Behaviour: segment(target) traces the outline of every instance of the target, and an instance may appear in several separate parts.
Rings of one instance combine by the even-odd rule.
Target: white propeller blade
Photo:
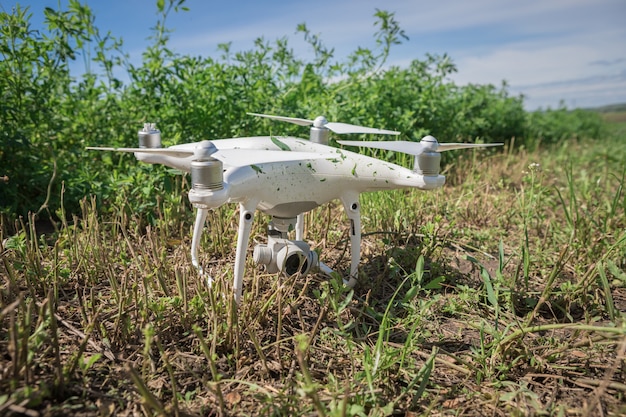
[[[335,133],[340,134],[346,134],[350,133],[359,134],[364,134],[399,135],[400,132],[381,129],[366,127],[355,125],[343,123],[335,122],[328,122],[325,126]]]
[[[307,126],[312,125],[314,121],[306,119],[290,117],[271,115],[262,114],[254,113],[246,113],[249,115],[267,118],[275,120],[283,121],[288,122],[302,126]]]
[[[181,158],[185,158],[190,156],[194,154],[194,150],[178,150],[166,148],[126,148],[104,147],[86,147],[87,150],[109,151],[116,152],[124,152],[133,153],[137,152],[146,153],[150,153]]]
[[[337,141],[342,145],[363,147],[380,149],[400,152],[416,156],[421,154],[426,151],[436,152],[440,152],[459,149],[472,148],[479,148],[504,145],[501,143],[477,144],[459,143],[450,143],[440,144],[431,136],[427,137],[420,142],[400,141]]]
[[[423,152],[422,146],[419,142],[399,141],[347,141],[339,140],[338,143],[342,145],[361,147],[373,148],[394,151],[417,155]]]
[[[228,165],[234,167],[240,167],[258,164],[307,160],[333,158],[337,157],[335,153],[321,154],[306,152],[276,151],[272,150],[245,149],[226,149],[219,150],[210,155]],[[189,150],[165,148],[124,148],[102,147],[89,147],[86,149],[93,150],[138,153],[149,153],[180,158],[186,158],[194,155],[194,150]]]
[[[288,122],[303,126],[312,125],[319,128],[325,127],[338,134],[347,134],[351,133],[356,134],[375,134],[398,135],[401,133],[399,132],[374,128],[366,127],[344,123],[334,122],[328,122],[322,115],[314,120],[280,116],[252,113],[247,113],[250,115]]]

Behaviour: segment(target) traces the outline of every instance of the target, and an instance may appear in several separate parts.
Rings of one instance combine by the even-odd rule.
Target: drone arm
[[[245,268],[246,255],[255,211],[259,201],[247,201],[240,204],[240,218],[238,234],[236,254],[234,270],[234,275],[233,290],[236,303],[239,304],[242,295],[243,287],[243,279]]]
[[[360,260],[361,230],[359,194],[354,192],[350,192],[343,195],[341,198],[345,211],[350,222],[350,228],[349,232],[350,236],[351,254],[351,261],[350,276],[346,285],[352,287],[356,284],[356,280],[358,275],[358,267]]]

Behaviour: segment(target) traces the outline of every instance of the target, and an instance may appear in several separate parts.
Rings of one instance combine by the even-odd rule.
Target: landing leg
[[[243,279],[245,268],[245,264],[246,256],[252,224],[254,219],[254,214],[258,203],[257,201],[251,202],[249,201],[245,203],[240,203],[240,217],[237,244],[234,272],[233,292],[236,303],[239,304],[242,295],[243,285]]]
[[[304,214],[302,213],[297,216],[296,227],[295,229],[296,233],[296,240],[302,241],[303,240],[304,226]]]
[[[191,260],[192,264],[198,271],[201,276],[204,276],[204,272],[202,267],[199,263],[198,258],[198,249],[201,237],[208,212],[208,209],[204,208],[198,208],[197,211],[194,227],[192,240],[191,253]],[[208,285],[212,285],[212,278],[209,276],[207,276]]]
[[[358,268],[360,260],[361,230],[359,194],[352,192],[344,194],[341,198],[347,216],[350,221],[350,229],[351,261],[350,276],[347,282],[344,281],[347,286],[352,287],[356,284],[356,280],[358,275]]]

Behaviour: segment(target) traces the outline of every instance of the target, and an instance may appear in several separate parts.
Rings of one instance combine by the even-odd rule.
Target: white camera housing
[[[257,264],[265,265],[267,273],[274,273],[281,272],[287,276],[292,276],[297,274],[306,275],[311,272],[319,269],[319,261],[317,253],[311,250],[308,244],[304,241],[290,240],[269,235],[267,244],[260,244],[255,246],[253,254],[254,260]]]

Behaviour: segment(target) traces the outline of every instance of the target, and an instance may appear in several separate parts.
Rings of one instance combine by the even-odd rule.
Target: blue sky
[[[186,0],[185,5],[191,10],[169,16],[168,25],[173,31],[169,47],[180,53],[207,56],[218,56],[217,44],[232,41],[232,51],[252,49],[254,39],[262,36],[269,41],[286,36],[295,52],[302,57],[311,56],[311,50],[295,32],[297,24],[305,22],[312,33],[319,34],[326,45],[335,48],[335,56],[340,59],[360,46],[374,48],[374,14],[377,8],[393,12],[410,39],[392,49],[389,64],[402,66],[429,53],[449,55],[459,70],[451,77],[457,84],[478,83],[499,85],[505,79],[512,94],[524,93],[526,107],[531,110],[558,106],[561,100],[569,107],[587,107],[626,102],[626,0],[620,0],[430,0],[318,0],[312,1],[262,0]],[[150,29],[156,21],[156,0],[85,0],[96,15],[96,24],[102,33],[108,30],[124,40],[124,48],[134,62],[140,62],[141,53],[149,42]],[[0,0],[0,5],[7,12],[15,3],[32,7],[34,27],[41,24],[45,5],[56,9],[59,0],[34,0],[14,1]]]

